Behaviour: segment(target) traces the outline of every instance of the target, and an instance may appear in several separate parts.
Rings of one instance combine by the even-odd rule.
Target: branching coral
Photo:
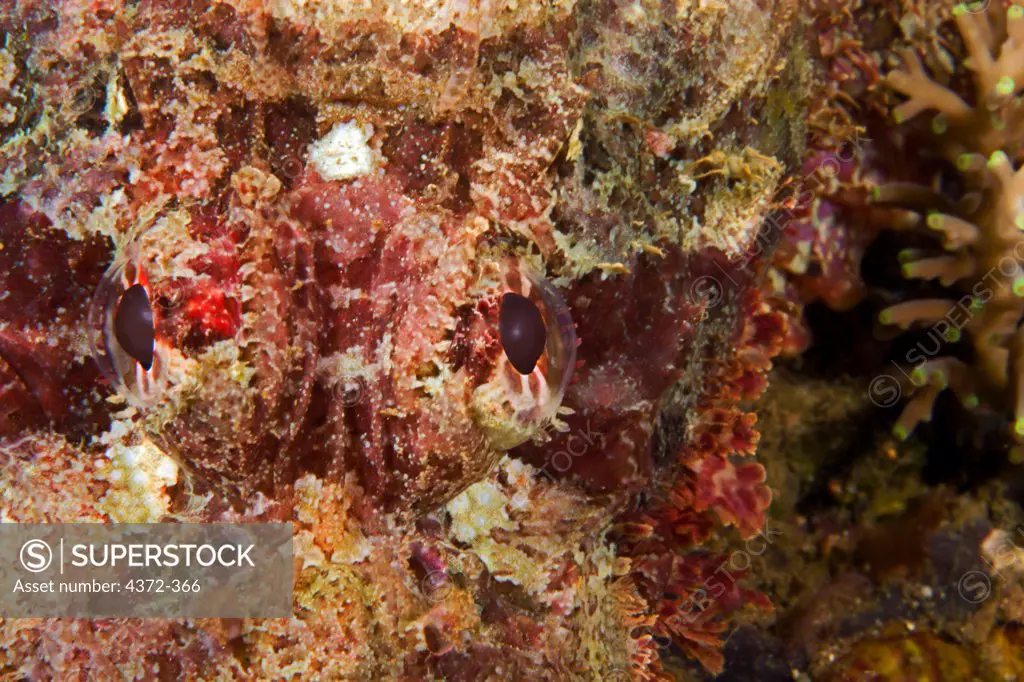
[[[937,280],[942,286],[959,288],[962,296],[910,300],[893,305],[880,312],[881,323],[904,328],[929,326],[951,344],[966,336],[975,362],[911,351],[913,396],[894,428],[897,436],[905,438],[918,422],[929,420],[936,396],[950,387],[965,407],[974,408],[982,403],[996,410],[1007,410],[1013,418],[1012,435],[1018,444],[1024,444],[1024,333],[1020,323],[1024,310],[1024,172],[1021,168],[1024,115],[1020,94],[1024,91],[1024,6],[995,3],[989,9],[960,5],[952,13],[968,56],[963,65],[970,73],[974,93],[966,99],[956,92],[955,73],[943,78],[930,75],[915,52],[908,50],[902,56],[903,65],[885,77],[885,85],[908,98],[891,111],[898,124],[931,112],[930,138],[938,155],[958,170],[964,189],[955,196],[937,184],[884,183],[874,189],[873,203],[893,208],[887,228],[931,233],[938,243],[934,249],[906,249],[900,254],[903,276],[908,279]]]

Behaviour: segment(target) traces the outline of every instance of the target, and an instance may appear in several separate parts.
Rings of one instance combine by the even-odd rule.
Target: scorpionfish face
[[[109,382],[139,414],[150,437],[182,464],[193,487],[244,500],[253,491],[271,492],[290,485],[304,472],[336,477],[355,470],[367,491],[395,507],[429,508],[453,496],[488,472],[502,452],[559,426],[557,415],[575,363],[576,339],[568,308],[554,287],[523,257],[503,253],[471,256],[454,264],[460,277],[448,277],[432,259],[403,239],[401,259],[385,244],[364,262],[334,263],[321,237],[287,216],[271,218],[250,207],[235,206],[229,218],[206,219],[185,214],[164,216],[121,248],[97,290],[90,308],[89,325],[94,357]],[[394,267],[408,260],[416,267]]]

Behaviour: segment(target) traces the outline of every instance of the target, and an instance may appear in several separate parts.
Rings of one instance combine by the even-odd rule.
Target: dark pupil
[[[154,352],[154,325],[152,309],[145,288],[140,284],[135,284],[125,291],[119,302],[114,321],[114,328],[117,340],[124,351],[138,362],[148,371],[152,367]]]
[[[499,326],[500,340],[506,356],[515,369],[522,374],[530,374],[544,351],[546,342],[546,330],[542,315],[536,305],[526,297],[513,293],[506,293],[502,299]]]

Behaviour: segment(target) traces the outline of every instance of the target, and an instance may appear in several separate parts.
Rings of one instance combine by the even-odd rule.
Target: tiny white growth
[[[373,151],[367,143],[373,131],[370,126],[363,127],[354,121],[337,123],[326,136],[311,145],[309,159],[316,171],[326,180],[346,180],[366,175],[373,171],[374,159]]]
[[[139,445],[134,447],[126,447],[121,452],[121,458],[125,466],[132,468],[136,467],[142,459],[145,453],[145,449]]]
[[[178,481],[178,465],[140,432],[137,425],[129,419],[112,421],[110,429],[96,440],[106,446],[102,466],[97,468],[98,477],[108,482],[110,487],[99,503],[99,509],[116,522],[155,523],[167,514],[170,501],[165,489]]]
[[[470,543],[478,539],[484,540],[490,536],[490,532],[495,528],[512,529],[506,507],[509,500],[494,481],[485,480],[474,484],[448,503],[447,509],[452,518],[451,533],[461,541]]]
[[[158,463],[154,473],[157,478],[166,482],[170,485],[177,481],[177,476],[178,468],[176,463],[168,457],[164,457]]]

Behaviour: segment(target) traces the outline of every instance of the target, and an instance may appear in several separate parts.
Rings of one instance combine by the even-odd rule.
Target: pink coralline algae
[[[803,352],[813,341],[803,319],[804,306],[819,302],[834,310],[845,311],[862,302],[868,290],[861,276],[861,263],[868,248],[881,229],[878,213],[868,204],[871,191],[887,177],[889,149],[865,123],[877,107],[870,96],[879,79],[880,58],[870,43],[885,41],[887,37],[872,35],[877,30],[876,13],[887,11],[882,7],[870,8],[855,0],[816,0],[809,7],[808,42],[816,58],[813,63],[817,79],[822,85],[811,101],[808,116],[808,147],[801,168],[792,178],[778,230],[780,238],[765,285],[787,317],[789,333],[782,352],[790,356]]]
[[[290,521],[296,524],[294,614],[292,620],[125,621],[8,620],[0,624],[0,672],[17,678],[85,679],[114,672],[127,679],[658,679],[664,677],[658,640],[716,671],[733,613],[768,602],[731,575],[721,592],[708,586],[723,561],[701,545],[718,536],[758,534],[771,496],[755,454],[758,437],[750,407],[787,335],[786,321],[754,291],[766,261],[759,235],[787,174],[798,166],[805,138],[790,126],[804,67],[785,50],[801,37],[793,0],[638,5],[624,2],[487,3],[225,2],[174,0],[102,3],[68,0],[7,5],[0,19],[0,443],[2,518],[15,521]]]
[[[780,223],[780,242],[773,256],[773,266],[767,279],[767,287],[778,300],[792,303],[785,353],[792,356],[805,351],[813,340],[801,316],[803,305],[820,302],[834,310],[845,311],[860,303],[867,294],[867,288],[861,277],[861,265],[866,251],[880,230],[869,204],[869,196],[881,176],[866,158],[873,154],[869,142],[856,140],[831,150],[815,150],[803,164],[794,193],[786,203],[786,220]]]

